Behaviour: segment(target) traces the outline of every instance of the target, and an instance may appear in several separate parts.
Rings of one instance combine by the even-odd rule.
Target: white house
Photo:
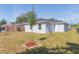
[[[41,18],[37,20],[35,26],[34,24],[33,29],[30,29],[30,26],[27,22],[24,26],[25,28],[25,32],[32,32],[39,33],[43,33],[56,32],[64,32],[68,31],[68,24],[62,21],[51,19],[45,19]]]

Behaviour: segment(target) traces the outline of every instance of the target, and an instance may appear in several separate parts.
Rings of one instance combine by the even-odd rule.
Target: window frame
[[[42,29],[41,24],[38,24],[38,29],[41,30]]]

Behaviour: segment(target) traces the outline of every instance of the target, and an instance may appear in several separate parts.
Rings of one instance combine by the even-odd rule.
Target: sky
[[[37,18],[54,18],[58,20],[62,20],[68,23],[79,23],[79,5],[77,4],[36,4],[34,5],[35,9],[35,10],[37,14]],[[20,15],[29,11],[32,9],[32,4],[0,4],[0,20],[3,18],[9,22],[15,22],[16,21],[16,17],[20,16]]]

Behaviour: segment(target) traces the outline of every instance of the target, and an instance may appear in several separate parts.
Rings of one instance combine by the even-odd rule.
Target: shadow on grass
[[[4,33],[4,36],[8,36],[13,34],[6,33],[5,35]]]
[[[79,28],[76,29],[76,30],[79,35]]]
[[[51,49],[44,47],[39,47],[31,49],[26,49],[25,51],[17,53],[15,54],[67,54],[68,52],[69,51],[75,54],[78,54],[79,52],[79,45],[75,43],[68,43],[66,44],[70,47],[64,48],[66,47],[58,47],[58,46],[55,48],[49,48]]]
[[[68,50],[69,50],[75,54],[79,54],[79,44],[73,43],[67,43],[68,46],[69,44]]]
[[[43,37],[39,38],[40,41],[45,40],[48,38],[46,37]]]
[[[31,49],[27,49],[24,51],[16,54],[47,54],[48,53],[48,49],[45,47],[39,47]]]
[[[60,48],[62,49],[57,48],[53,48],[49,49],[45,47],[38,47],[36,48],[30,49],[26,49],[25,51],[17,53],[15,54],[63,54],[67,52],[66,50],[62,50],[67,48]]]

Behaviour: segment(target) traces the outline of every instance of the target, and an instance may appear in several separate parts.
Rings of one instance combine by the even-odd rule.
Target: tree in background
[[[22,14],[21,16],[16,17],[16,23],[20,23],[27,22],[27,18],[26,14]]]
[[[8,22],[4,19],[3,18],[0,22],[0,24],[1,26],[7,23]]]
[[[79,23],[75,23],[77,24],[70,24],[70,26],[75,28],[79,28]]]
[[[8,22],[4,19],[3,18],[0,22],[0,32],[1,30],[1,26],[7,23]]]

